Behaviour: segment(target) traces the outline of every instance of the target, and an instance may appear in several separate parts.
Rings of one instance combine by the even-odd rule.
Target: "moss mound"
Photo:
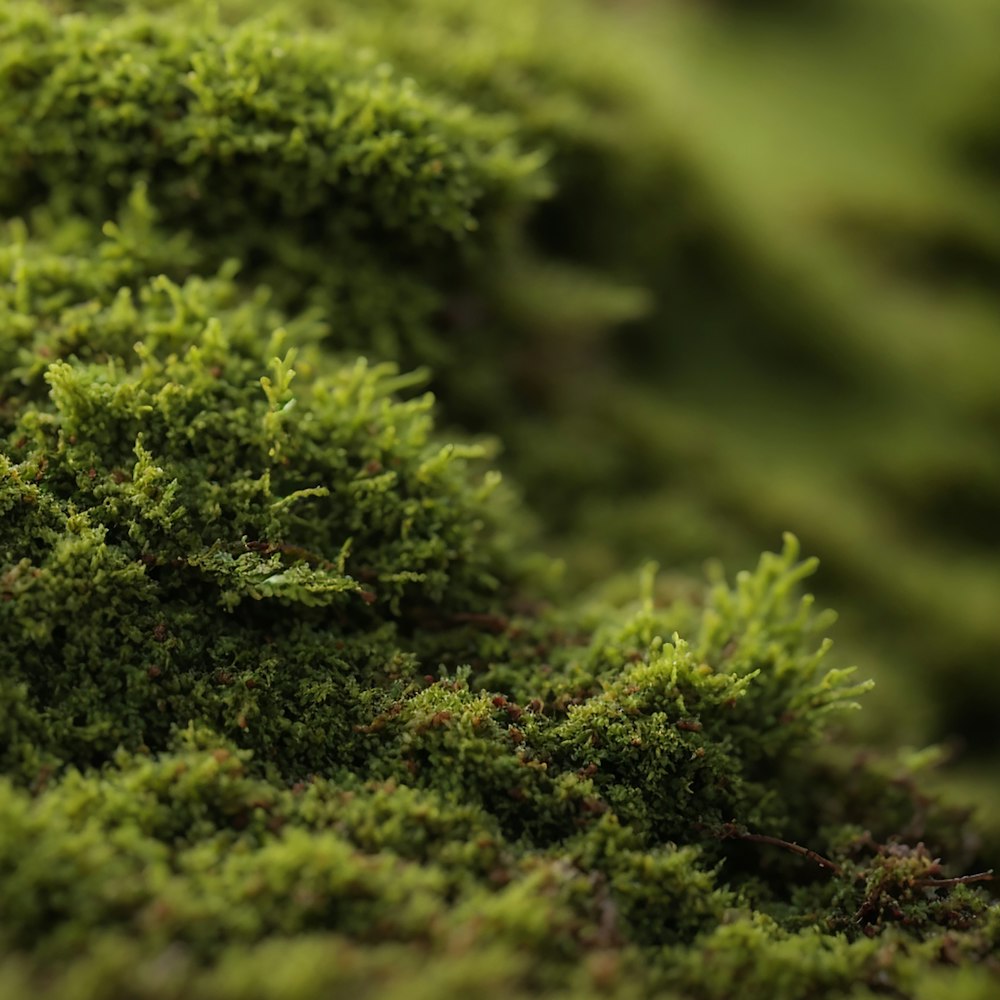
[[[606,557],[577,551],[564,577],[548,555],[557,507],[577,530],[609,501],[574,496],[636,455],[649,468],[662,412],[616,354],[615,329],[649,347],[658,309],[646,291],[660,231],[641,208],[674,169],[679,190],[700,190],[661,135],[642,150],[630,129],[656,116],[635,94],[643,74],[616,49],[622,17],[578,3],[456,3],[299,4],[283,20],[254,18],[256,4],[178,5],[17,2],[0,12],[0,644],[0,993],[55,998],[530,997],[991,997],[999,986],[1000,911],[987,892],[989,854],[969,813],[930,793],[922,774],[936,753],[859,752],[842,718],[871,685],[828,661],[830,624],[799,587],[815,568],[791,535],[751,571],[706,586],[650,568],[586,594],[580,584]],[[510,433],[509,463],[545,501],[539,521],[501,479],[484,426]],[[595,547],[619,546],[618,569],[633,543],[605,532]],[[588,440],[588,421],[612,412],[611,428]],[[435,427],[432,377],[450,430]],[[637,477],[648,498],[664,484]],[[578,46],[553,46],[557,28]]]

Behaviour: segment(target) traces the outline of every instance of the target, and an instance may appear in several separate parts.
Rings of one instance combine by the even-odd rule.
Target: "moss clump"
[[[488,303],[482,325],[495,340],[521,317],[557,330],[576,321],[545,306],[552,288],[576,287],[578,271],[542,259],[546,240],[525,221],[553,176],[574,183],[559,155],[605,170],[615,134],[600,97],[617,94],[616,71],[587,72],[516,38],[528,6],[488,5],[473,19],[466,4],[345,6],[339,29],[312,34],[255,22],[229,27],[215,15],[185,20],[100,3],[119,17],[54,13],[62,4],[11,3],[0,15],[0,205],[9,215],[0,249],[0,984],[3,995],[96,998],[407,996],[768,998],[983,995],[995,989],[1000,912],[982,887],[984,862],[968,815],[932,798],[914,774],[926,760],[857,755],[834,720],[870,686],[826,662],[830,621],[798,589],[815,564],[799,561],[795,538],[731,583],[702,587],[647,572],[622,595],[579,599],[538,552],[528,515],[491,469],[492,447],[434,429],[426,376],[352,354],[399,348],[405,361],[446,356],[448,302]],[[423,11],[422,33],[495,38],[520,56],[520,75],[476,80],[475,61],[434,66],[421,31],[409,43],[375,17],[395,9]],[[584,301],[596,329],[639,310],[641,297],[607,279]],[[360,39],[420,69],[425,90],[356,47]],[[463,411],[459,363],[444,363],[452,416]],[[479,97],[475,108],[460,106],[452,89]]]
[[[466,614],[489,609],[516,574],[498,522],[497,477],[473,475],[468,465],[484,455],[481,446],[444,444],[431,438],[429,395],[399,401],[392,395],[421,380],[360,362],[302,361],[296,370],[290,330],[270,330],[264,305],[237,301],[231,279],[146,277],[129,249],[138,238],[135,220],[95,247],[46,254],[29,242],[6,251],[14,279],[6,295],[12,330],[5,346],[12,363],[2,381],[9,409],[2,487],[4,686],[14,704],[29,706],[4,743],[7,768],[100,761],[118,745],[159,747],[177,719],[198,718],[228,733],[240,728],[256,734],[252,746],[293,766],[320,767],[319,746],[347,750],[357,712],[348,691],[362,697],[355,671],[364,663],[384,676],[413,672],[401,638],[426,623],[445,631]]]
[[[0,170],[0,208],[8,212],[50,200],[85,213],[100,223],[114,214],[137,182],[143,181],[168,226],[196,228],[201,261],[218,264],[232,255],[256,265],[255,276],[272,279],[286,301],[299,301],[318,286],[340,343],[390,355],[441,352],[430,332],[442,277],[462,264],[458,246],[470,230],[489,227],[511,207],[544,193],[539,156],[519,151],[511,121],[429,95],[345,38],[282,32],[256,22],[227,30],[193,5],[186,18],[157,18],[138,10],[110,21],[82,16],[57,17],[39,5],[14,3],[0,15],[0,44],[4,52],[5,98],[0,120],[5,167]]]

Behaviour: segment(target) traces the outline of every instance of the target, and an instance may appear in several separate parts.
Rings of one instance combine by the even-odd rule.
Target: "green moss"
[[[828,660],[831,619],[800,592],[816,561],[800,561],[794,537],[729,584],[719,572],[710,588],[652,571],[583,599],[544,555],[530,515],[491,469],[495,447],[437,428],[427,371],[403,372],[393,362],[439,361],[447,418],[477,421],[526,392],[536,415],[502,417],[528,480],[548,454],[555,506],[606,472],[620,482],[635,457],[639,486],[652,489],[671,449],[651,447],[642,387],[626,397],[622,369],[591,381],[613,354],[601,338],[649,309],[644,227],[623,257],[600,236],[671,158],[658,138],[647,160],[625,125],[651,119],[629,103],[637,78],[593,28],[618,22],[581,5],[426,3],[303,5],[279,23],[241,20],[248,4],[180,18],[162,5],[9,3],[0,16],[0,386],[0,993],[97,998],[396,996],[791,998],[985,996],[995,987],[1000,914],[977,873],[986,866],[969,813],[929,794],[919,771],[934,754],[858,754],[839,720],[871,686]],[[633,422],[635,451],[616,452],[615,434],[564,456],[549,450],[585,438],[557,386],[589,386],[594,416]],[[528,343],[567,375],[519,370]],[[520,454],[535,419],[567,419]],[[556,48],[545,34],[560,26],[587,46]],[[411,32],[393,28],[387,14],[413,16]]]
[[[398,401],[392,395],[416,381],[361,361],[296,367],[285,329],[265,336],[268,312],[262,303],[236,303],[229,278],[192,278],[178,286],[165,277],[139,278],[136,258],[128,258],[129,282],[120,285],[120,230],[89,257],[14,250],[9,308],[26,335],[7,339],[13,365],[6,378],[14,411],[3,461],[4,679],[10,691],[28,690],[38,713],[55,698],[67,711],[8,741],[8,764],[40,754],[78,763],[118,746],[159,745],[175,719],[211,718],[222,730],[251,729],[264,741],[348,744],[353,710],[343,697],[356,663],[374,661],[382,671],[409,673],[410,661],[392,637],[430,618],[444,631],[464,614],[490,607],[517,573],[506,555],[505,530],[497,528],[496,476],[475,477],[466,466],[484,455],[481,447],[446,444],[430,438],[429,395]],[[225,692],[206,716],[196,707],[212,691]],[[309,716],[336,690],[342,691],[312,724]],[[338,620],[339,652],[325,631]],[[107,684],[122,685],[119,699],[108,700]],[[73,277],[54,294],[53,285],[66,273]],[[248,640],[256,653],[248,661],[241,652]]]
[[[231,255],[258,263],[255,277],[275,278],[284,299],[294,302],[318,285],[340,343],[396,357],[400,348],[434,353],[431,321],[440,304],[440,277],[462,262],[458,251],[464,236],[546,190],[538,156],[518,151],[511,121],[426,94],[367,50],[360,51],[338,36],[280,32],[259,23],[224,30],[208,15],[163,19],[136,10],[109,22],[81,16],[55,16],[35,3],[6,5],[0,24],[5,99],[0,120],[4,166],[0,172],[0,209],[18,211],[49,198],[104,222],[140,180],[171,227],[196,227],[202,258],[217,265]]]

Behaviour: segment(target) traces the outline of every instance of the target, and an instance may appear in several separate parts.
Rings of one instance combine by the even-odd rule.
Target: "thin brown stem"
[[[743,832],[732,826],[727,826],[724,831],[723,836],[727,838],[731,838],[778,847],[806,858],[837,875],[844,875],[841,867],[831,860],[808,848],[773,836]]]
[[[844,874],[843,869],[834,862],[814,851],[799,844],[768,835],[748,833],[740,830],[733,824],[725,824],[721,834],[722,839],[736,839],[778,847],[812,861],[819,866],[830,871],[839,876]],[[930,888],[950,888],[960,885],[992,881],[994,877],[993,869],[979,873],[949,878],[925,878],[913,880],[916,886]]]
[[[916,884],[923,887],[942,888],[953,887],[962,884],[974,883],[991,881],[994,878],[992,869],[976,874],[943,879],[933,878],[916,879]]]

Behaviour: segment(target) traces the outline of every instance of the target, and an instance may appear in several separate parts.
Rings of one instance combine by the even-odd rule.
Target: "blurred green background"
[[[581,471],[576,497],[558,496],[551,513],[571,509],[577,519],[566,535],[594,541],[577,559],[586,572],[604,573],[619,559],[652,553],[671,567],[718,555],[735,568],[788,527],[823,559],[819,593],[842,612],[841,651],[879,679],[880,703],[865,714],[883,735],[905,739],[956,738],[984,758],[997,749],[1000,700],[1000,452],[1000,126],[1000,10],[995,3],[885,0],[871,3],[618,5],[644,42],[628,52],[631,69],[644,76],[645,145],[648,188],[633,207],[644,246],[641,283],[655,296],[650,315],[613,337],[608,356],[575,387],[554,392],[560,423],[589,419],[589,430],[564,457]],[[555,444],[526,479],[543,504],[559,448]]]

